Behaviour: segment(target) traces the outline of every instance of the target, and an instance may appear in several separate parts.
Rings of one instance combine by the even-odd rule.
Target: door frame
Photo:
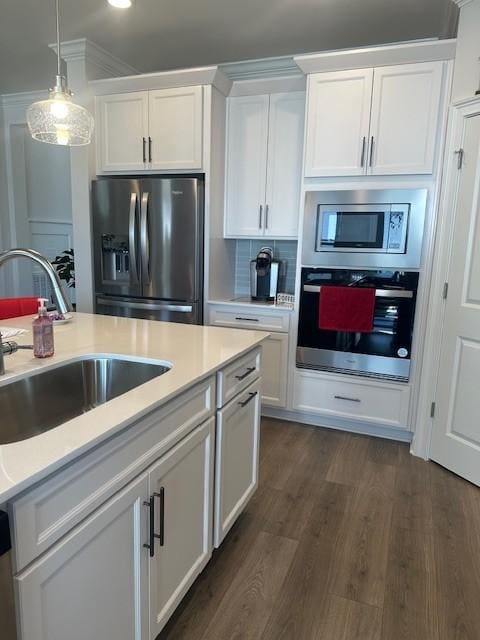
[[[480,96],[453,102],[449,111],[447,136],[443,175],[436,236],[431,288],[428,300],[430,314],[424,343],[417,412],[416,413],[411,453],[425,459],[429,459],[431,438],[433,427],[432,404],[435,400],[438,382],[440,362],[440,345],[443,338],[445,315],[445,300],[443,296],[444,285],[447,281],[450,269],[454,227],[451,217],[447,215],[447,211],[455,211],[460,180],[460,173],[457,166],[458,158],[455,152],[461,144],[465,118],[480,116]]]

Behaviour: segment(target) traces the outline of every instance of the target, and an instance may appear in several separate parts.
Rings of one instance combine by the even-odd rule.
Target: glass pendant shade
[[[59,0],[55,0],[56,18],[57,52],[57,71],[55,87],[49,91],[49,96],[48,100],[39,101],[32,104],[27,111],[27,122],[30,133],[33,139],[50,144],[68,146],[81,146],[90,144],[94,125],[94,120],[91,114],[83,107],[73,102],[71,98],[72,94],[67,85],[65,77],[62,73],[60,50],[60,35]]]
[[[49,93],[49,99],[33,103],[27,110],[27,123],[32,137],[36,140],[51,144],[69,146],[78,146],[87,145],[91,142],[91,138],[94,126],[94,119],[86,109],[72,101],[70,93],[62,87],[57,87]]]

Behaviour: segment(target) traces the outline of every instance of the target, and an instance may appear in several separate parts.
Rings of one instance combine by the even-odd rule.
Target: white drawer
[[[243,307],[209,305],[209,324],[220,326],[264,330],[288,333],[290,321],[290,311],[282,311],[269,309],[264,310],[256,308],[252,308],[247,305]]]
[[[234,397],[248,386],[257,378],[260,376],[261,356],[261,349],[255,349],[223,369],[217,373],[217,408],[221,408]]]
[[[297,370],[295,378],[294,401],[294,409],[306,412],[342,418],[352,419],[399,428],[408,428],[408,417],[410,390],[409,385],[397,385],[374,381],[366,381],[345,380],[338,376]]]
[[[14,559],[14,571],[18,572],[47,549],[150,464],[159,458],[196,427],[213,415],[215,407],[215,379],[212,377],[200,383],[87,454],[10,503],[9,510],[15,539],[13,547],[16,551]]]

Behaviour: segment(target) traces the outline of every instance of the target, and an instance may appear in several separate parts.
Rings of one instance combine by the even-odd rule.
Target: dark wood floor
[[[159,637],[163,640],[404,640],[480,640],[480,490],[437,465],[411,457],[405,444],[263,419],[259,490]]]

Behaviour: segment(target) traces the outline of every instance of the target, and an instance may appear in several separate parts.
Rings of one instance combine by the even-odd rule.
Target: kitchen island
[[[11,580],[15,593],[18,640],[72,640],[88,637],[154,639],[237,518],[255,490],[257,482],[260,405],[261,344],[268,333],[204,327],[74,313],[72,322],[55,328],[55,357],[36,361],[28,350],[6,357],[6,373],[0,380],[1,386],[83,358],[104,356],[165,365],[169,371],[52,429],[28,439],[0,445],[0,505],[8,511],[12,537]],[[20,318],[0,323],[30,329],[31,318]],[[21,344],[31,343],[31,332],[17,338]]]

